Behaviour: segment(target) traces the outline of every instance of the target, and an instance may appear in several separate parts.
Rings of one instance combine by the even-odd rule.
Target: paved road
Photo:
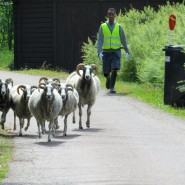
[[[47,143],[47,134],[40,139],[38,137],[36,123],[33,117],[31,120],[31,125],[28,131],[23,133],[23,137],[19,137],[17,133],[14,137],[15,151],[13,159],[10,165],[10,170],[6,178],[3,182],[3,185],[30,185],[34,184],[43,185],[122,185],[185,185],[185,121],[167,114],[138,101],[123,95],[110,95],[102,89],[97,97],[97,101],[92,111],[91,124],[91,129],[78,130],[78,124],[72,124],[72,117],[68,118],[68,137],[62,136],[63,125],[63,121],[61,117],[60,122],[60,128],[57,132],[57,137],[52,139],[51,143]],[[31,84],[38,81],[39,77],[12,73],[1,72],[1,78],[10,76],[14,78],[14,84],[24,82]],[[7,127],[13,128],[12,123],[13,119],[11,110],[8,115]]]

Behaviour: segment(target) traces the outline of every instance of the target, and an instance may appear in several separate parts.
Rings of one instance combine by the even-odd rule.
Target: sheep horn
[[[79,70],[83,68],[85,65],[86,64],[81,63],[77,65],[76,70],[78,75],[81,76],[81,73],[80,75]]]
[[[59,83],[60,83],[60,79],[56,78],[53,78],[53,81],[55,81]]]
[[[68,89],[69,90],[73,91],[74,87],[70,84],[66,84],[66,86]]]
[[[30,87],[32,88],[31,89],[35,88],[36,90],[38,87],[34,85]]]
[[[96,64],[91,64],[92,69],[95,70],[94,76],[96,76],[98,69]]]
[[[13,86],[13,82],[12,78],[7,78],[5,81],[7,84],[12,83],[12,87]]]
[[[41,77],[39,80],[39,85],[43,79],[44,80],[46,84],[46,81],[49,79],[45,77]]]
[[[39,83],[39,86],[38,87],[42,89],[44,88],[42,85],[46,86],[46,84],[44,83]]]
[[[21,90],[23,89],[21,88],[26,89],[26,86],[24,85],[19,85],[17,88],[17,92],[20,96],[20,91],[18,90],[22,89]]]
[[[61,85],[62,84],[58,83],[53,82],[52,85],[52,86],[58,90]]]

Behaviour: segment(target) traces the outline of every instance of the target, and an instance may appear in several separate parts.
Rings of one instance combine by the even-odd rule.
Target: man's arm
[[[102,52],[103,41],[104,37],[103,35],[101,25],[98,32],[98,37],[97,41],[98,41],[97,45],[97,49],[98,55]]]
[[[128,48],[126,39],[124,31],[121,25],[120,27],[120,36],[121,42],[123,46],[126,53],[129,53],[129,49]]]

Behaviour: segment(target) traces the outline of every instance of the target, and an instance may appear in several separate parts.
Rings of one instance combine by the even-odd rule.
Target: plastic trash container
[[[184,50],[185,46],[177,45],[173,45],[175,46],[164,46],[166,47],[162,50],[165,51],[165,70],[164,89],[164,104],[166,104],[179,107],[185,106],[185,92],[181,92],[176,88],[182,84],[177,83],[182,80],[185,80],[185,66],[184,68],[185,60],[185,52]]]

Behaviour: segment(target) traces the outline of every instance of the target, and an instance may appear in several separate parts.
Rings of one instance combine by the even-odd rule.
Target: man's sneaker
[[[113,88],[111,88],[110,91],[110,93],[116,93],[116,90]]]
[[[106,80],[106,88],[109,89],[110,89],[110,77],[107,77]]]

